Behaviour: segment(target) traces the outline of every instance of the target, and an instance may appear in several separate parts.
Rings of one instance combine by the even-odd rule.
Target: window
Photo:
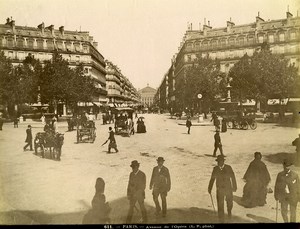
[[[18,47],[23,48],[24,46],[24,39],[22,38],[18,38],[17,41],[17,45]]]
[[[37,39],[37,48],[39,49],[43,49],[43,40],[39,39],[38,41]]]
[[[244,37],[239,37],[238,40],[238,44],[240,45],[244,45]]]
[[[291,32],[290,35],[290,39],[292,40],[296,39],[296,33],[295,32]]]
[[[76,62],[80,62],[80,56],[76,56],[76,58],[75,56]]]
[[[226,44],[226,39],[222,39],[220,42],[221,46],[225,46]]]
[[[217,46],[217,40],[213,40],[211,43],[212,46],[215,47]]]
[[[198,49],[200,48],[200,43],[199,42],[195,42],[195,48]]]
[[[187,43],[187,49],[192,49],[192,43]]]
[[[229,45],[234,45],[235,43],[235,39],[233,38],[229,38]]]
[[[279,41],[284,41],[285,39],[285,35],[286,34],[282,33],[280,34],[279,35]]]
[[[9,37],[7,40],[7,43],[8,47],[13,47],[14,46],[14,42],[13,38]]]
[[[249,36],[248,38],[248,42],[251,44],[255,43],[254,42],[254,36]]]
[[[12,59],[14,58],[14,54],[13,51],[9,51],[8,53],[8,57]]]
[[[274,35],[269,35],[268,37],[269,43],[274,43]]]
[[[259,43],[263,43],[264,40],[263,35],[259,35],[258,37],[258,41]]]
[[[279,53],[282,54],[284,53],[284,46],[279,46]]]
[[[208,41],[204,41],[202,44],[203,47],[207,47],[208,45]]]
[[[25,53],[23,52],[18,52],[18,59],[23,60],[25,59]]]

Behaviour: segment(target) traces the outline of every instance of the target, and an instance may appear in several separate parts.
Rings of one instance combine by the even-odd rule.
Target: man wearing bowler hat
[[[127,196],[130,202],[130,205],[127,217],[126,224],[131,223],[132,218],[133,214],[133,211],[135,207],[136,202],[138,202],[141,210],[143,223],[147,223],[147,213],[144,204],[145,195],[146,181],[146,176],[143,172],[139,170],[139,165],[138,161],[135,160],[131,162],[131,164],[132,172],[130,173],[127,191]]]
[[[280,202],[281,204],[281,212],[284,222],[292,222],[296,223],[296,214],[297,204],[300,200],[300,186],[298,174],[291,170],[292,163],[288,160],[284,160],[283,163],[283,171],[279,173],[278,172],[277,178],[275,183],[274,194],[275,200]],[[288,206],[290,206],[290,221],[288,219]]]
[[[214,167],[213,170],[210,181],[209,182],[208,191],[211,195],[211,191],[215,180],[216,180],[216,194],[218,210],[218,214],[219,220],[220,222],[224,222],[224,199],[226,199],[227,205],[228,218],[230,219],[233,206],[233,192],[237,191],[237,186],[236,182],[235,175],[230,165],[224,164],[225,159],[223,155],[218,155],[217,160],[216,158],[217,164],[218,165]]]
[[[169,171],[164,165],[163,167],[164,161],[165,161],[163,157],[158,157],[157,162],[158,166],[154,167],[153,170],[151,179],[150,184],[150,190],[153,189],[153,198],[156,208],[156,214],[159,215],[161,211],[161,208],[158,200],[158,196],[160,195],[162,202],[162,216],[165,217],[166,215],[167,208],[166,197],[171,188],[171,181]]]

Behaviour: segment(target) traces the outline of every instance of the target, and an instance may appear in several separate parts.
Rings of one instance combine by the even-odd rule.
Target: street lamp
[[[230,83],[232,80],[231,76],[228,80],[228,83],[226,87],[227,91],[227,102],[231,102],[231,94],[230,90],[232,87],[230,84]]]

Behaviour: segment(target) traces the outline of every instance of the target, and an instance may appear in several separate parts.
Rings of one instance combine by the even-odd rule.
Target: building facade
[[[93,104],[99,106],[106,103],[106,97],[107,93],[106,88],[106,74],[104,57],[101,54],[97,49],[97,44],[89,34],[89,32],[66,31],[63,26],[60,26],[58,30],[52,25],[45,27],[44,23],[42,23],[36,27],[16,26],[14,20],[7,18],[6,24],[0,24],[0,50],[2,50],[6,56],[10,58],[14,66],[21,64],[26,57],[26,56],[30,55],[44,63],[43,62],[51,59],[54,52],[56,51],[63,56],[62,57],[68,61],[70,67],[74,68],[81,63],[84,67],[85,74],[91,76],[99,90],[99,96],[93,100]],[[66,108],[64,105],[63,110],[63,114],[66,115]]]
[[[140,100],[139,95],[136,89],[132,84],[127,77],[124,76],[119,68],[114,64],[110,61],[106,60],[106,73],[107,71],[106,80],[106,89],[108,93],[107,98],[109,106],[113,107],[126,106],[131,106],[138,105]]]
[[[185,76],[187,67],[191,66],[195,60],[200,57],[208,57],[214,59],[218,59],[220,62],[221,71],[227,74],[231,68],[240,58],[246,54],[252,56],[255,51],[261,47],[262,43],[267,42],[273,54],[283,54],[285,58],[289,59],[290,63],[295,65],[300,71],[300,17],[295,17],[288,11],[285,19],[271,20],[266,21],[258,15],[253,23],[241,25],[236,25],[231,20],[226,22],[226,27],[218,28],[212,28],[209,21],[203,25],[202,30],[193,30],[191,23],[188,27],[177,53],[172,57],[171,66],[163,77],[163,80],[157,92],[164,92],[155,98],[161,98],[156,102],[168,107],[173,107],[176,100],[175,94],[176,88],[176,82],[180,78]]]
[[[148,84],[147,87],[144,88],[138,91],[139,95],[140,93],[141,100],[141,104],[145,107],[151,107],[154,103],[154,98],[157,92],[157,90],[151,87],[150,88]]]

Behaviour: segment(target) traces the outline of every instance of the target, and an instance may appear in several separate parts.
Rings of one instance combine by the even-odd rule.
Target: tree
[[[213,60],[207,57],[208,58],[200,58],[191,66],[187,69],[186,73],[185,78],[180,79],[178,88],[176,90],[177,96],[183,105],[190,108],[194,108],[198,107],[200,101],[197,97],[198,93],[202,95],[201,102],[201,110],[206,113],[212,105],[218,96],[224,92],[224,80],[225,74],[220,71],[220,65],[218,60]]]
[[[252,57],[245,56],[231,68],[229,75],[232,79],[232,91],[235,98],[240,100],[245,99],[254,99],[263,103],[266,104],[267,100],[271,98],[278,99],[290,98],[292,96],[299,95],[300,80],[296,67],[289,64],[289,60],[278,54],[272,54],[267,43],[263,43],[259,51],[256,51]]]

